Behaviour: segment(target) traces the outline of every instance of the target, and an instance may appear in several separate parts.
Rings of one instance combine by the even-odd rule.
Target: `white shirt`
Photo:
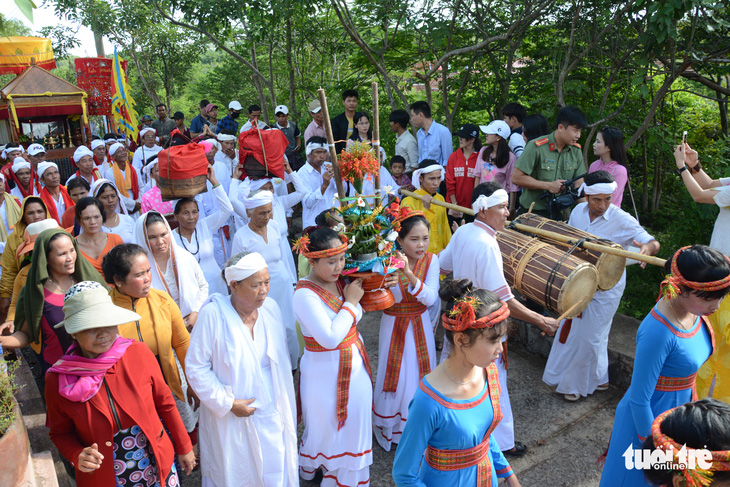
[[[324,193],[321,192],[321,187],[323,180],[321,173],[308,162],[297,171],[303,186],[306,193],[302,200],[303,211],[302,212],[302,229],[315,225],[315,219],[318,214],[325,210],[329,210],[334,206],[333,201],[336,194],[336,185],[333,177],[330,182]],[[325,169],[323,163],[321,170]]]
[[[442,270],[453,271],[453,279],[470,279],[475,287],[489,290],[498,295],[501,300],[506,302],[514,297],[504,276],[502,255],[496,240],[496,231],[489,226],[476,220],[474,222],[461,226],[453,235],[448,245],[439,255],[439,263]]]
[[[614,205],[609,205],[608,209],[603,215],[596,218],[592,221],[590,219],[588,203],[584,202],[577,205],[573,210],[569,219],[568,224],[577,228],[595,235],[601,238],[605,238],[621,245],[625,249],[632,245],[634,240],[643,243],[648,243],[654,239],[639,223],[634,217]]]
[[[726,256],[730,256],[730,185],[730,178],[720,178],[723,186],[715,188],[718,192],[714,197],[714,200],[719,207],[720,211],[716,219],[710,243],[710,247],[714,248],[723,252]]]

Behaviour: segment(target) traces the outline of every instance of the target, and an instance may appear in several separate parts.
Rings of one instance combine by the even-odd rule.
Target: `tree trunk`
[[[294,119],[298,120],[298,113],[295,96],[296,87],[295,82],[295,73],[292,58],[293,45],[292,38],[292,23],[291,18],[288,18],[286,24],[286,59],[288,70],[289,92],[289,107]]]
[[[252,77],[257,93],[258,100],[260,105],[266,105],[265,101],[265,97],[260,77],[254,74]],[[255,44],[252,42],[251,49],[251,62],[257,71],[259,71],[256,54]],[[248,113],[246,110],[246,114]]]
[[[95,29],[94,28],[93,32],[95,44],[97,55],[99,57],[105,57],[105,52],[103,42],[103,36]]]
[[[648,157],[646,136],[644,134],[641,138],[642,146],[642,176],[643,182],[641,200],[641,205],[642,213],[648,213],[648,189],[649,185],[648,180]]]
[[[717,92],[718,98],[718,105],[720,118],[721,128],[722,135],[727,138],[728,136],[728,96]],[[718,76],[717,80],[718,84],[722,84],[723,80],[723,77]],[[730,86],[729,79],[726,75],[724,78],[726,84],[726,85]]]

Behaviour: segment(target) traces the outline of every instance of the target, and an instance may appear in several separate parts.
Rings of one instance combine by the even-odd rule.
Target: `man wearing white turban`
[[[13,173],[13,177],[15,184],[10,193],[22,202],[28,196],[38,196],[40,193],[40,185],[30,163],[22,157],[19,156],[13,159],[11,169]]]
[[[270,280],[266,261],[259,253],[235,254],[223,272],[232,295],[213,294],[203,306],[192,334],[185,361],[188,381],[200,399],[200,445],[202,480],[203,487],[242,485],[258,487],[299,485],[297,470],[296,408],[290,360],[282,344],[285,338],[280,324],[284,315],[274,299],[266,294],[275,286]]]
[[[443,273],[453,271],[453,279],[470,279],[474,288],[482,288],[493,292],[509,306],[512,317],[534,324],[550,335],[554,333],[558,325],[556,320],[527,309],[519,300],[515,299],[504,276],[502,256],[496,238],[496,232],[503,228],[509,212],[509,196],[499,183],[492,181],[476,186],[472,194],[472,208],[475,213],[475,221],[458,228],[446,248],[439,255],[439,263]],[[506,357],[501,353],[496,362],[498,368],[501,393],[500,399],[503,418],[492,434],[506,455],[519,456],[527,452],[527,447],[514,439],[514,422],[507,385]],[[442,352],[441,361],[448,355],[447,341]]]
[[[66,186],[73,179],[79,177],[85,179],[90,185],[102,177],[94,162],[94,152],[87,147],[82,145],[76,149],[73,155],[73,159],[78,169],[78,170],[67,179]]]
[[[607,347],[609,332],[626,284],[626,274],[625,269],[620,280],[612,289],[597,291],[585,310],[576,318],[566,320],[562,322],[553,342],[542,380],[553,387],[569,401],[575,401],[596,391],[607,389],[609,384]],[[642,254],[655,255],[659,249],[659,243],[640,226],[639,222],[626,212],[611,203],[617,185],[613,177],[607,171],[597,171],[586,175],[580,190],[586,197],[587,201],[579,204],[572,210],[568,224],[579,229],[619,244],[626,248],[631,245],[638,246]]]
[[[132,161],[132,165],[137,171],[141,175],[141,179],[143,183],[143,193],[152,187],[148,173],[143,170],[146,165],[148,160],[154,155],[159,153],[163,148],[156,144],[156,132],[154,128],[148,127],[143,127],[139,133],[141,141],[141,145],[135,150]]]
[[[38,164],[38,178],[45,185],[40,192],[40,197],[45,203],[48,209],[49,217],[54,219],[61,225],[63,215],[67,209],[76,205],[71,199],[65,187],[60,184],[60,174],[56,163],[43,161]]]
[[[300,351],[295,325],[293,305],[293,288],[295,281],[283,260],[287,256],[283,255],[281,241],[281,232],[276,221],[272,220],[273,210],[273,192],[262,190],[253,194],[243,201],[250,219],[248,224],[237,231],[232,243],[232,251],[234,255],[240,252],[257,252],[262,255],[268,266],[272,287],[270,295],[279,305],[282,311],[282,320],[286,330],[287,344],[292,367],[296,369]]]

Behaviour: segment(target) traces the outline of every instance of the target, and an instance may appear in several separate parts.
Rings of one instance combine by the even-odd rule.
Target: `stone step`
[[[19,487],[59,487],[53,457],[51,451],[45,451],[40,453],[36,453],[29,455],[29,464],[24,478]]]

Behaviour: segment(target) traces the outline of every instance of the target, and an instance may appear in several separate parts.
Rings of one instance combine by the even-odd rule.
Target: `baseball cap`
[[[228,108],[234,110],[238,111],[242,110],[243,107],[241,105],[238,101],[234,100],[229,103]]]
[[[147,115],[143,115],[141,119],[142,122],[153,121],[153,120],[151,116],[146,114]]]
[[[274,113],[276,114],[282,113],[288,116],[289,112],[288,108],[284,105],[280,105],[276,107]]]
[[[319,99],[314,99],[316,100],[311,101],[308,106],[309,112],[314,113],[318,113],[321,109],[321,105]]]
[[[210,104],[206,105],[205,110],[208,111],[212,110],[214,108],[218,108],[218,105],[217,105],[213,103],[208,103]]]
[[[34,143],[29,146],[27,151],[29,155],[34,156],[40,153],[45,153],[46,151],[43,145],[36,143]]]
[[[461,127],[461,129],[454,134],[459,137],[466,138],[476,138],[480,129],[474,124],[466,124]]]
[[[174,112],[173,119],[183,119],[185,118],[184,114],[180,111]]]
[[[480,126],[480,129],[486,134],[494,134],[498,135],[504,139],[508,139],[511,133],[511,129],[507,123],[501,120],[496,120],[485,126]]]

